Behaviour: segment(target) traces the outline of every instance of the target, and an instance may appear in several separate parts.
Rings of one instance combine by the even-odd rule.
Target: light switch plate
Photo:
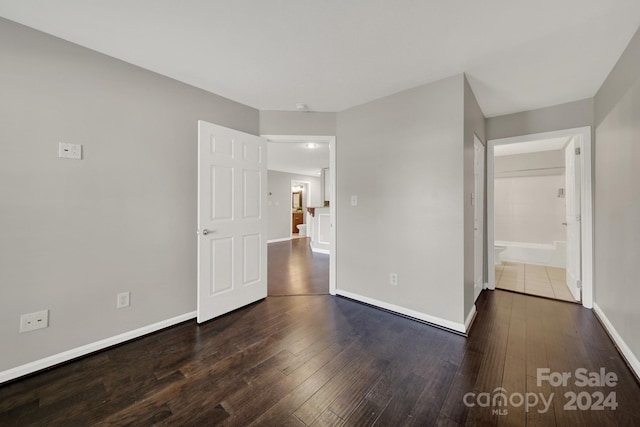
[[[64,158],[80,160],[82,159],[82,145],[78,144],[74,144],[59,142],[59,157]]]

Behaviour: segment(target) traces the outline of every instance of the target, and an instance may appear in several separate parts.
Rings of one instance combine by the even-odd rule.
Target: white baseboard
[[[68,361],[128,341],[177,324],[192,319],[196,317],[196,312],[194,311],[130,331],[69,350],[32,362],[0,372],[0,384]]]
[[[330,254],[330,250],[327,249],[315,248],[312,246],[311,248],[312,252],[325,254],[329,255]]]
[[[267,243],[274,243],[278,242],[287,241],[291,240],[291,237],[286,237],[288,238],[281,238],[268,240]]]
[[[465,320],[465,333],[468,333],[471,325],[473,322],[477,313],[476,306],[477,305],[473,304]]]
[[[464,324],[454,322],[406,308],[353,293],[339,289],[336,290],[336,294],[358,301],[403,315],[417,319],[434,325],[446,329],[463,334],[466,334],[466,328]]]
[[[603,325],[628,364],[634,372],[637,378],[640,378],[640,362],[634,354],[609,320],[601,308],[595,302],[593,305],[593,310]]]

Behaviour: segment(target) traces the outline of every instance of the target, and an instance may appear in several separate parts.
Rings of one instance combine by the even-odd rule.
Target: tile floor
[[[547,297],[567,301],[576,302],[566,284],[566,270],[562,268],[539,266],[505,261],[500,265],[495,265],[496,273],[496,288],[520,292],[527,294]]]

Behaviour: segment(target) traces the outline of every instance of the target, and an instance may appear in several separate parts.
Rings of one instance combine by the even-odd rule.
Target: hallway
[[[287,241],[272,243],[268,244],[268,296],[296,295],[324,295],[329,294],[329,255],[312,252],[309,243],[309,238],[300,237]]]

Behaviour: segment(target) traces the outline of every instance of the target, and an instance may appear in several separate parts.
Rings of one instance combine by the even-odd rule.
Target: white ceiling
[[[559,150],[564,148],[571,138],[572,137],[561,137],[559,138],[552,138],[543,140],[529,141],[518,143],[514,143],[494,146],[494,157],[537,152]]]
[[[405,89],[460,73],[466,72],[483,111],[487,117],[542,107],[590,97],[594,95],[640,24],[640,0],[395,0],[107,0],[0,0],[0,16],[18,22],[262,110],[295,110],[295,103],[305,103],[314,111],[339,111]]]
[[[268,143],[267,155],[268,155],[268,169],[302,175],[314,176],[318,177],[322,168],[328,168],[330,160],[329,145],[327,141],[317,140],[313,140],[314,148],[309,148],[305,146],[313,139],[297,139],[294,137],[287,139],[279,138],[275,141],[267,137]]]

